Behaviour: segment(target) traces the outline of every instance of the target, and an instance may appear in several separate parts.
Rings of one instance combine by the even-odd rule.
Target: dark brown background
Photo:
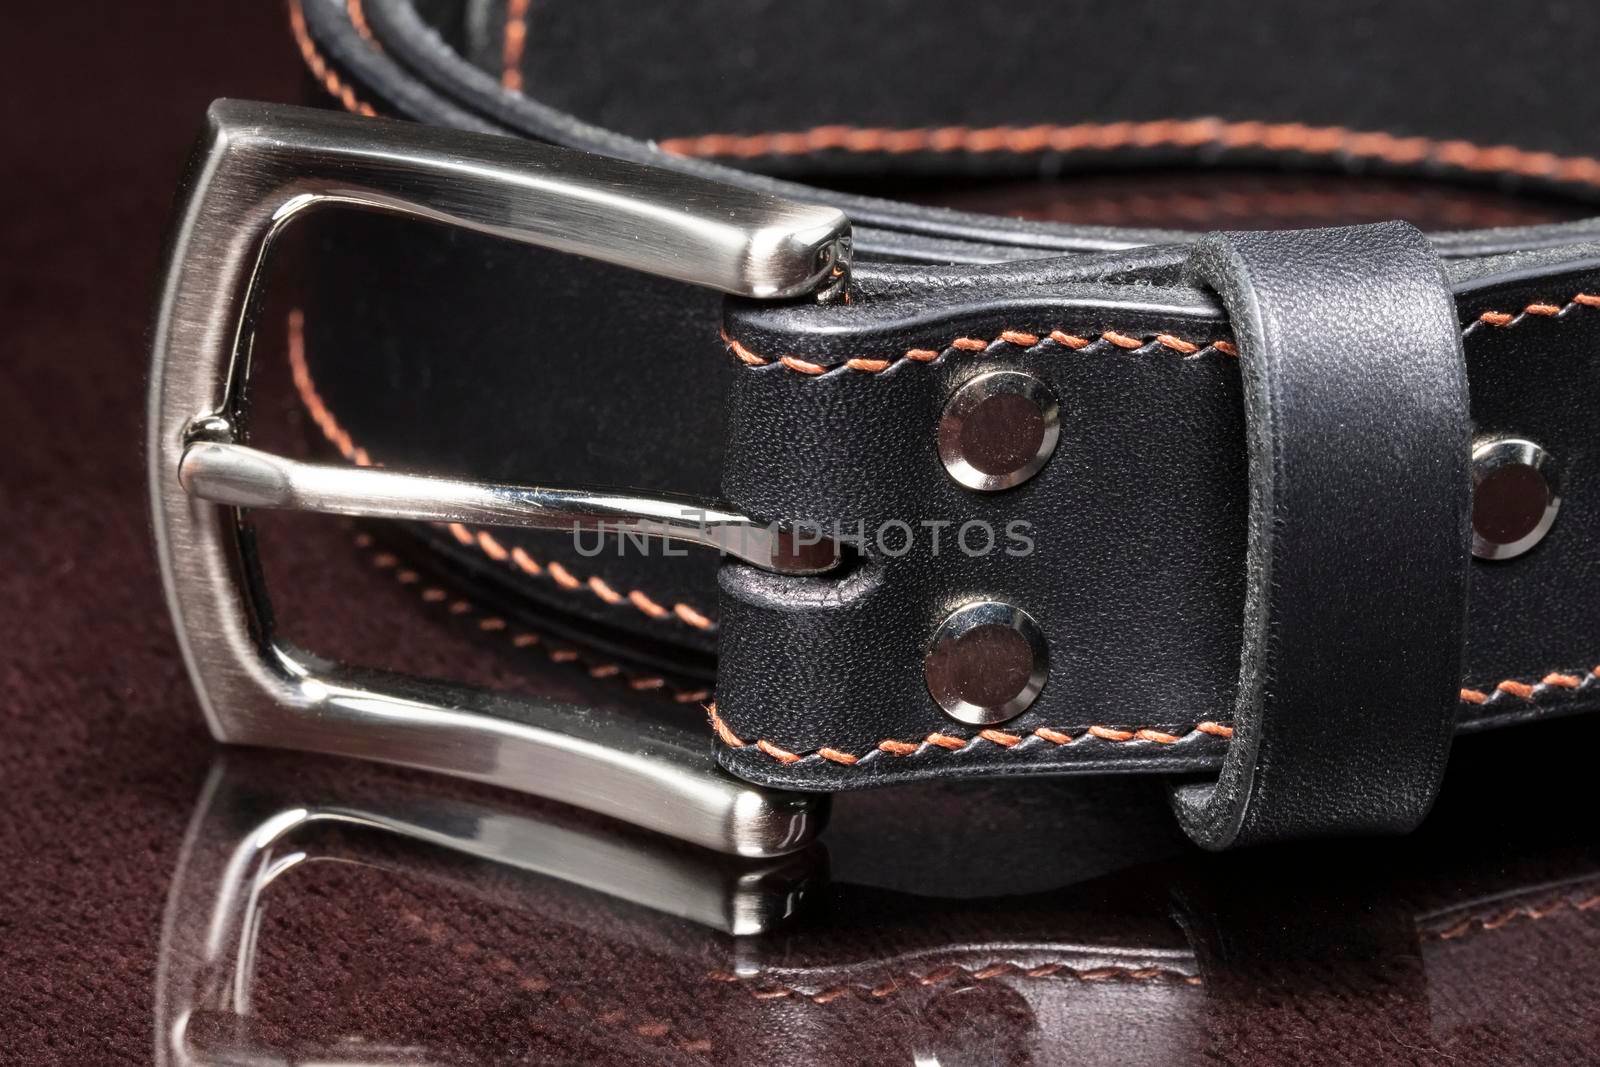
[[[932,1048],[948,1062],[1024,1062],[1046,1047],[1116,1063],[1161,1027],[1168,1056],[1236,1062],[1556,1063],[1593,1058],[1600,1038],[1600,871],[1587,723],[1575,722],[1462,741],[1437,814],[1417,838],[1202,858],[1177,841],[1155,783],[1110,782],[856,798],[843,802],[830,842],[838,882],[833,910],[763,952],[871,985],[910,966],[894,958],[916,947],[924,977],[950,952],[1014,938],[1125,940],[1132,949],[1194,944],[1207,976],[1199,993],[1129,984],[1115,996],[1060,978],[1054,1020],[1033,1019],[1011,980],[907,987],[902,998],[760,999],[705,979],[735,952],[726,940],[544,884],[458,864],[438,882],[437,859],[382,852],[382,867],[315,869],[285,882],[264,934],[256,1041],[306,1052],[370,1034],[447,1061],[899,1062]],[[149,541],[142,452],[145,347],[162,234],[183,156],[206,102],[219,95],[300,100],[305,75],[275,3],[176,5],[33,5],[0,18],[5,150],[0,159],[0,425],[5,433],[0,534],[0,1060],[19,1063],[149,1062],[161,914],[186,824],[217,751],[202,727],[163,608]],[[274,581],[292,590],[290,617],[313,645],[393,658],[400,646],[416,670],[454,669],[495,685],[523,684],[532,670],[422,611],[331,523],[285,532]],[[231,758],[251,782],[313,793],[327,777],[427,791],[418,777],[249,754]],[[1442,926],[1423,917],[1465,908]],[[1005,887],[1031,895],[995,901]]]
[[[164,611],[150,546],[141,451],[145,349],[161,240],[184,153],[206,103],[221,93],[292,100],[301,90],[298,61],[276,5],[270,3],[13,5],[0,18],[0,138],[0,341],[5,377],[0,393],[0,433],[4,433],[0,573],[1,780],[5,793],[0,819],[0,1046],[8,1063],[148,1062],[155,945],[164,891],[186,820],[206,771],[210,744],[189,695]]]

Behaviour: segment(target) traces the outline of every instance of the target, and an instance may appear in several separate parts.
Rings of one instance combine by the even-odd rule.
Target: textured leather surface
[[[1196,343],[1230,339],[1212,299],[1175,283],[1131,285],[1108,301],[1098,261],[1078,260],[1077,282],[1062,274],[1045,295],[1017,288],[1004,270],[994,287],[936,288],[923,270],[882,267],[863,273],[861,304],[848,308],[737,308],[729,327],[750,351],[789,352],[835,369],[814,376],[778,363],[745,368],[735,380],[725,487],[730,498],[756,515],[790,513],[808,519],[932,512],[943,517],[1034,521],[1036,552],[1024,559],[916,555],[870,561],[847,585],[850,597],[782,597],[793,584],[736,567],[724,568],[725,614],[718,713],[737,737],[803,756],[791,763],[754,744],[721,752],[725,765],[758,780],[832,788],[943,773],[1047,773],[1061,769],[1186,768],[1217,763],[1225,746],[1195,725],[1230,718],[1239,670],[1246,573],[1247,461],[1238,361],[1213,347],[1182,353],[1157,337]],[[1456,711],[1463,727],[1591,707],[1594,689],[1583,603],[1589,509],[1579,504],[1532,554],[1504,565],[1473,563],[1467,668]],[[1518,424],[1556,435],[1576,477],[1591,453],[1580,419],[1558,431],[1559,401],[1527,386],[1523,373],[1590,382],[1598,322],[1581,303],[1559,316],[1526,313],[1513,325],[1493,326],[1478,317],[1487,309],[1527,307],[1531,293],[1582,293],[1596,281],[1592,270],[1528,278],[1544,264],[1513,257],[1451,272],[1464,332],[1475,432],[1504,432]],[[946,718],[925,695],[920,650],[951,605],[979,594],[1012,598],[1041,621],[1051,644],[1052,679],[1034,705],[991,740]],[[1002,367],[1026,370],[1044,379],[1063,401],[1062,438],[1050,463],[1030,482],[1002,494],[971,494],[948,480],[935,454],[930,432],[945,398],[967,376]],[[1382,690],[1373,662],[1350,659],[1332,685]],[[958,751],[926,743],[907,755],[884,749],[881,740],[917,743],[933,732],[970,741]],[[930,363],[902,358],[877,373],[851,370],[846,359],[893,360],[912,348],[938,352]],[[1052,330],[1092,343],[1077,349],[1049,337]],[[1572,249],[1551,262],[1585,262],[1590,250]],[[956,347],[956,338],[998,339],[977,349]],[[1075,743],[1057,745],[1038,730],[1067,733]],[[1350,551],[1391,552],[1379,538]],[[819,753],[822,747],[859,758],[848,764]]]
[[[1084,165],[1281,160],[1336,170],[1414,170],[1589,194],[1583,124],[1556,75],[1526,81],[1516,123],[1460,85],[1446,109],[1393,98],[1393,120],[1324,77],[1298,78],[1297,114],[1250,112],[1251,96],[1186,99],[1187,80],[1160,66],[1118,86],[1116,114],[1067,95],[1051,105],[1065,114],[1148,123],[1204,105],[1222,125],[1118,133],[1079,151],[980,147],[966,134],[955,151],[866,151],[877,133],[841,149],[678,138],[670,155],[517,93],[563,70],[528,21],[586,16],[523,11],[521,58],[507,59],[515,7],[367,0],[359,26],[340,0],[308,0],[300,9],[302,48],[321,82],[349,107],[546,139],[842,205],[857,222],[861,263],[848,305],[727,306],[681,287],[380,218],[331,218],[321,225],[322,274],[304,309],[305,363],[338,427],[383,461],[523,480],[716,492],[760,519],[1030,520],[1039,534],[1029,558],[869,554],[842,579],[777,579],[708,560],[575,555],[565,538],[460,529],[418,531],[481,581],[588,637],[703,679],[718,648],[723,765],[754,781],[832,790],[944,774],[1034,774],[1081,770],[1211,771],[1223,762],[1238,680],[1246,590],[1247,434],[1237,361],[1224,348],[1236,335],[1217,299],[1183,271],[1194,234],[1070,226],[966,214],[803,187],[680,153],[718,156],[789,177],[1047,173]],[[1503,565],[1473,564],[1463,668],[1452,712],[1463,730],[1594,707],[1596,634],[1588,621],[1600,567],[1585,490],[1593,447],[1582,400],[1597,382],[1594,223],[1438,235],[1468,368],[1473,432],[1525,432],[1559,456],[1569,495],[1553,532],[1532,554]],[[950,722],[926,697],[921,648],[945,611],[976,592],[1013,597],[1044,623],[1053,677],[1032,709],[987,736]],[[1014,490],[980,499],[949,482],[933,453],[932,430],[948,392],[974,373],[1005,365],[1045,378],[1063,399],[1063,442],[1041,475]],[[1305,40],[1302,17],[1255,11],[1257,44],[1298,48],[1310,69],[1377,79],[1397,57]],[[864,122],[976,125],[1001,122],[977,94],[936,93]],[[642,93],[624,131],[663,137],[716,131],[662,128],[673,116]],[[772,98],[771,127],[808,122],[791,92],[752,92],[740,108]],[[1463,55],[1489,46],[1452,17],[1429,43]],[[1349,660],[1337,686],[1385,690],[1372,663]],[[818,120],[846,121],[837,96],[813,98]],[[1346,130],[1238,126],[1296,118]],[[926,17],[947,30],[965,12],[939,7]],[[660,27],[658,44],[669,55],[683,27]],[[1352,762],[1379,739],[1364,736],[1338,758]],[[583,77],[561,103],[586,109]],[[1517,63],[1523,39],[1498,48],[1502,62]],[[1539,68],[1572,39],[1544,41]],[[1396,131],[1374,140],[1345,135],[1376,126]],[[633,26],[610,44],[624,51],[639,41]],[[1393,711],[1407,702],[1394,693],[1370,704]],[[1519,145],[1497,152],[1453,137]]]
[[[1455,723],[1470,555],[1468,394],[1459,328],[1440,262],[1420,231],[1402,222],[1366,226],[1270,233],[1219,233],[1200,241],[1189,263],[1193,274],[1220,294],[1234,329],[1242,380],[1249,473],[1248,545],[1242,657],[1229,752],[1216,784],[1180,787],[1175,795],[1180,820],[1194,839],[1211,848],[1315,835],[1410,831],[1426,816],[1442,776]],[[1350,664],[1364,664],[1364,684],[1345,685]]]

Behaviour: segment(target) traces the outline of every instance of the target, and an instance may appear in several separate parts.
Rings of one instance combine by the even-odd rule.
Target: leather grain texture
[[[1213,234],[1200,242],[1189,263],[1194,275],[1220,293],[1235,332],[1243,386],[1249,477],[1249,510],[1242,656],[1230,749],[1216,784],[1181,786],[1174,796],[1180,820],[1193,839],[1210,848],[1315,835],[1410,831],[1426,816],[1442,776],[1455,723],[1470,547],[1468,391],[1458,323],[1439,260],[1421,232],[1403,222],[1319,230]],[[1363,684],[1346,684],[1351,664],[1362,664]]]

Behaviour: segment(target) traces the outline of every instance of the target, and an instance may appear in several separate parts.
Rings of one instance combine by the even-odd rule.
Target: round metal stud
[[[1043,688],[1048,676],[1048,651],[1044,636],[1032,617],[1020,609],[999,601],[982,601],[961,606],[944,620],[932,639],[924,662],[925,678],[930,693],[942,709],[954,719],[972,725],[992,725],[1012,719],[1030,706]]]
[[[1022,483],[1043,467],[1055,448],[1059,437],[1059,407],[1055,397],[1043,383],[1031,375],[1016,371],[995,371],[979,375],[963,384],[948,402],[938,425],[939,456],[951,477],[965,487],[983,491],[1002,490]]]
[[[1473,501],[1472,506],[1472,553],[1484,560],[1506,560],[1527,552],[1542,540],[1555,520],[1560,504],[1559,472],[1553,458],[1537,444],[1520,438],[1498,438],[1475,443],[1472,454]]]

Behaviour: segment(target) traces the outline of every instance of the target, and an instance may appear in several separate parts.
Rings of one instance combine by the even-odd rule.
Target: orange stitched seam
[[[942,353],[929,349],[909,349],[892,358],[851,358],[839,364],[826,365],[804,360],[792,355],[784,355],[774,359],[754,352],[723,328],[719,335],[734,356],[747,366],[756,367],[777,363],[792,371],[812,377],[818,377],[841,367],[862,373],[879,374],[904,361],[927,363],[938,359]],[[1198,344],[1166,333],[1156,333],[1149,342],[1128,334],[1108,330],[1101,333],[1097,339],[1126,350],[1141,349],[1153,344],[1187,357],[1196,357],[1209,349],[1229,357],[1237,357],[1237,348],[1230,342],[1222,339]],[[1007,329],[991,340],[971,337],[957,337],[946,344],[946,350],[980,352],[999,342],[1029,349],[1043,341],[1038,334],[1016,329]],[[1089,338],[1054,330],[1044,338],[1070,350],[1081,350],[1095,342]]]
[[[1526,702],[1532,702],[1557,690],[1574,691],[1583,687],[1587,678],[1600,678],[1600,665],[1582,674],[1575,674],[1560,672],[1549,672],[1534,682],[1526,682],[1515,679],[1505,679],[1486,689],[1462,687],[1459,694],[1461,702],[1474,705],[1484,705],[1501,693]]]
[[[542,564],[519,547],[508,549],[488,531],[471,528],[459,523],[449,523],[446,527],[459,543],[476,549],[494,561],[512,566],[531,576],[547,576],[562,588],[570,590],[582,589],[613,606],[626,603],[655,621],[674,619],[694,628],[708,632],[715,629],[716,621],[687,604],[675,603],[670,611],[638,589],[622,595],[596,575],[585,579],[575,576],[559,563]],[[304,338],[304,315],[300,309],[292,309],[288,316],[288,355],[293,383],[312,420],[324,435],[348,460],[361,466],[370,466],[373,462],[368,452],[356,444],[325,403],[317,391],[306,360]]]
[[[891,756],[900,757],[916,754],[926,746],[949,752],[961,751],[985,741],[1011,751],[1032,736],[1059,747],[1082,743],[1091,738],[1116,743],[1140,741],[1166,745],[1176,744],[1198,733],[1226,739],[1233,737],[1233,727],[1207,720],[1197,724],[1181,736],[1146,728],[1128,730],[1096,725],[1088,727],[1076,738],[1059,729],[1039,728],[1026,735],[991,729],[983,730],[973,737],[965,738],[939,733],[930,734],[920,741],[889,739],[881,740],[873,746],[874,750]],[[765,739],[750,741],[741,738],[723,721],[713,703],[706,706],[711,728],[722,743],[734,749],[752,747],[780,763],[791,764],[805,759],[807,755],[787,750]],[[824,746],[811,753],[824,760],[846,766],[857,765],[865,756],[846,752],[834,747]]]
[[[740,158],[832,151],[889,153],[960,152],[980,154],[1097,151],[1159,147],[1252,149],[1380,161],[1398,165],[1435,164],[1477,172],[1507,174],[1600,186],[1600,158],[1563,156],[1506,145],[1482,146],[1467,141],[1412,137],[1333,126],[1222,120],[1214,117],[1127,122],[977,127],[893,128],[826,125],[800,131],[745,134],[716,133],[663,139],[660,149],[677,155]]]
[[[576,649],[550,645],[547,638],[533,630],[513,628],[504,617],[481,614],[481,609],[466,599],[452,600],[447,609],[451,614],[465,618],[478,615],[477,628],[484,633],[502,633],[513,647],[520,649],[539,647],[551,661],[557,663],[581,663],[591,677],[599,679],[614,678],[637,692],[659,692],[680,704],[701,703],[711,697],[711,690],[704,688],[685,690],[672,685],[662,676],[629,674],[618,663],[592,662]],[[362,531],[353,537],[356,547],[371,554],[372,566],[390,573],[400,585],[416,587],[418,595],[425,603],[439,604],[451,599],[449,592],[439,585],[422,585],[422,577],[417,571],[401,566],[400,558],[393,553],[376,549],[373,536]]]
[[[1187,734],[1177,735],[1148,728],[1125,729],[1103,725],[1086,726],[1077,737],[1057,728],[1039,727],[1027,734],[991,729],[982,730],[969,739],[935,732],[919,741],[883,739],[872,748],[891,756],[902,757],[916,754],[928,746],[953,752],[964,750],[983,741],[1011,750],[1032,736],[1057,746],[1076,744],[1091,738],[1114,743],[1141,741],[1167,745],[1176,744],[1198,732],[1230,740],[1233,735],[1232,726],[1206,720],[1195,725]],[[1463,687],[1458,694],[1461,702],[1481,706],[1500,693],[1526,701],[1533,701],[1544,692],[1582,688],[1587,676],[1551,671],[1534,684],[1510,679],[1496,683],[1491,692]],[[785,765],[801,761],[806,756],[783,748],[765,738],[751,742],[741,738],[720,718],[714,703],[707,708],[712,729],[723,744],[731,748],[753,747]],[[846,767],[858,764],[863,757],[826,745],[811,754]],[[1587,677],[1600,678],[1600,665],[1589,671]]]
[[[1077,968],[1065,963],[1047,963],[1028,967],[1009,961],[998,961],[976,969],[955,965],[942,967],[923,975],[912,974],[903,979],[891,979],[876,986],[852,983],[833,986],[812,993],[789,985],[754,985],[755,979],[746,979],[730,972],[714,971],[707,976],[710,981],[747,985],[752,998],[760,1001],[797,998],[824,1005],[851,995],[879,1002],[908,989],[938,987],[959,979],[971,982],[980,982],[1009,977],[1040,979],[1060,977],[1087,983],[1155,982],[1198,986],[1202,984],[1200,976],[1158,966],[1135,968],[1114,965],[1091,968]]]
[[[793,355],[784,355],[774,359],[757,353],[731,335],[724,326],[720,331],[720,337],[737,359],[747,366],[758,367],[777,363],[793,371],[816,378],[840,368],[871,374],[882,373],[901,361],[928,363],[938,358],[941,353],[928,349],[909,349],[893,358],[851,358],[839,364],[827,365],[801,359]],[[1578,292],[1562,305],[1545,302],[1528,303],[1519,313],[1485,311],[1463,328],[1463,337],[1482,327],[1508,328],[1532,318],[1563,318],[1573,309],[1582,307],[1600,309],[1600,295]],[[1121,349],[1132,351],[1157,345],[1187,357],[1194,357],[1209,349],[1235,359],[1238,353],[1235,344],[1225,340],[1197,343],[1166,333],[1156,333],[1148,341],[1144,337],[1107,329],[1099,334],[1098,339]],[[959,336],[948,343],[945,350],[980,352],[999,342],[1028,349],[1042,342],[1039,334],[1014,328],[1002,330],[993,340]],[[1095,342],[1088,337],[1052,329],[1046,339],[1071,350],[1081,350]]]
[[[1482,327],[1504,328],[1513,327],[1530,318],[1560,318],[1577,307],[1600,308],[1600,295],[1581,292],[1575,294],[1563,305],[1540,302],[1529,303],[1519,312],[1484,311],[1462,331],[1465,336]]]
[[[362,0],[346,0],[346,7],[348,16],[358,35],[375,48],[379,47],[366,19]]]
[[[520,93],[524,87],[521,65],[526,43],[528,15],[531,0],[506,0],[506,11],[503,31],[501,84],[506,90]]]
[[[1600,907],[1600,892],[1581,899],[1575,899],[1569,894],[1538,905],[1522,904],[1510,906],[1486,916],[1469,916],[1431,935],[1438,940],[1454,940],[1476,930],[1492,931],[1518,920],[1539,920],[1568,909],[1584,912]]]
[[[329,93],[339,100],[346,110],[370,117],[378,114],[374,108],[357,97],[352,87],[341,79],[316,48],[307,28],[300,0],[289,0],[289,18],[291,31],[303,60],[314,76],[318,78]],[[364,16],[358,27],[365,25]]]

